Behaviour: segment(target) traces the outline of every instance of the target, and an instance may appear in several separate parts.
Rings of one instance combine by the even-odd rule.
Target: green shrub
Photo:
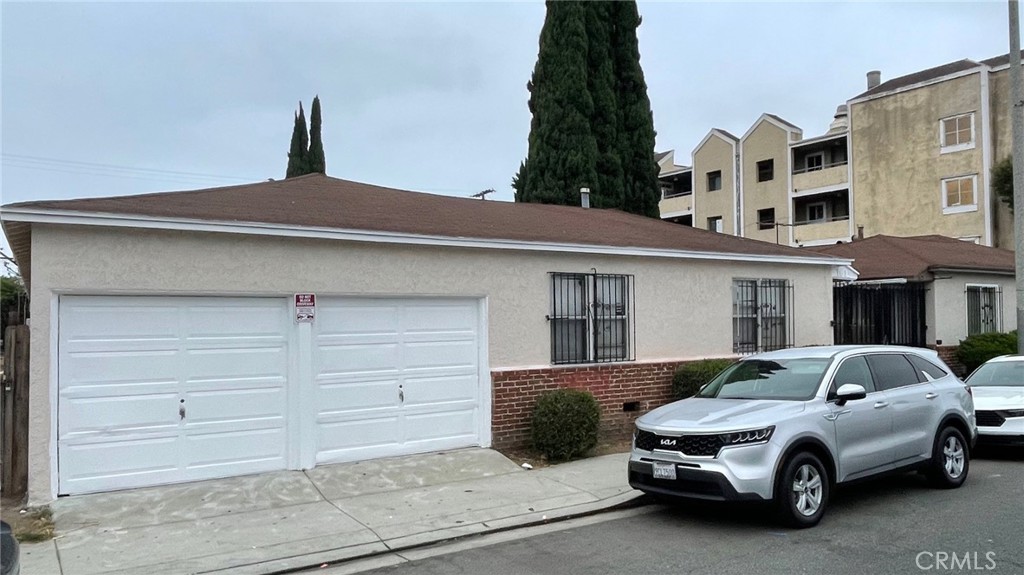
[[[957,358],[964,366],[967,373],[971,372],[986,361],[997,356],[1017,353],[1018,339],[1017,330],[1009,333],[989,333],[973,335],[961,341],[956,353]]]
[[[708,383],[734,361],[727,359],[705,359],[698,361],[692,362],[681,365],[674,374],[672,382],[672,391],[675,398],[680,399],[691,397],[697,393],[703,385]]]
[[[542,394],[538,399],[532,416],[532,441],[535,449],[552,461],[562,461],[585,454],[597,445],[600,414],[600,407],[593,395],[585,391],[570,389],[559,389]]]

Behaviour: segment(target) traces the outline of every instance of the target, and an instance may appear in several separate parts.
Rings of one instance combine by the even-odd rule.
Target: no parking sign
[[[295,294],[294,298],[295,316],[296,323],[310,323],[314,322],[316,306],[315,294],[309,293],[303,294]]]

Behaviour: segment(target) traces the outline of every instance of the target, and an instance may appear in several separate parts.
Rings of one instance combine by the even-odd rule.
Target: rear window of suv
[[[871,369],[876,387],[881,390],[887,390],[921,383],[915,368],[903,354],[879,354],[867,356],[867,359]]]
[[[927,360],[918,356],[912,354],[908,354],[906,356],[917,370],[927,375],[929,380],[939,379],[947,375],[947,372],[941,368]]]

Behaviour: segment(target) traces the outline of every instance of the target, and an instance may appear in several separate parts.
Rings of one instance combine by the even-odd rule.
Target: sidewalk
[[[596,512],[632,501],[640,493],[629,488],[626,477],[627,454],[615,454],[527,471],[493,450],[469,449],[459,451],[318,467],[307,472],[287,471],[245,477],[58,499],[52,506],[58,536],[50,542],[22,545],[22,575],[187,574],[249,575],[270,573],[366,557],[469,535],[498,531]]]

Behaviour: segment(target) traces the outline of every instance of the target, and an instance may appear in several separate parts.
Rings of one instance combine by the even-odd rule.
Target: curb
[[[611,511],[647,505],[651,502],[638,491],[628,491],[605,499],[542,512],[533,512],[528,514],[407,536],[371,543],[226,568],[201,571],[193,575],[285,575],[319,567],[337,567],[351,562],[468,539],[475,537],[554,523]]]

